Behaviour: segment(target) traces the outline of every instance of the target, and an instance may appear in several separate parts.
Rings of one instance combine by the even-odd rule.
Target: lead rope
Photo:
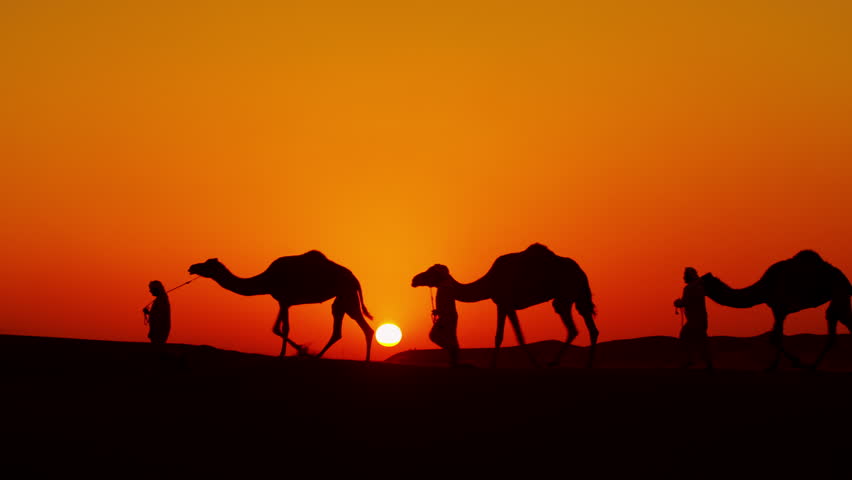
[[[166,291],[165,293],[169,293],[190,283],[200,278],[200,276],[197,276],[173,288]],[[144,309],[147,309],[153,304],[154,300],[151,300],[143,309],[144,324],[147,325],[148,323],[148,315],[144,314]]]

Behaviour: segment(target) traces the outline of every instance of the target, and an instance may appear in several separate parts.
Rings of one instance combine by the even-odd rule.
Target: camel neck
[[[260,295],[268,293],[265,289],[263,289],[258,277],[244,278],[239,277],[230,272],[227,268],[223,267],[223,271],[212,278],[223,288],[240,295],[247,296]]]
[[[452,296],[455,300],[468,303],[481,301],[491,298],[491,294],[488,281],[485,276],[475,281],[467,284],[461,283],[451,278],[451,283],[447,288]]]
[[[736,289],[729,286],[720,280],[716,279],[709,282],[704,282],[705,292],[708,297],[718,304],[734,308],[749,308],[766,302],[764,291],[763,283],[760,281],[750,286],[740,289]]]

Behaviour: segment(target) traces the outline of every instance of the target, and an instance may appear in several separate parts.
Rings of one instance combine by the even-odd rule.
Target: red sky
[[[257,274],[276,258],[316,249],[356,273],[376,322],[398,322],[405,336],[397,348],[373,347],[378,360],[409,348],[429,348],[429,291],[409,287],[412,276],[435,263],[445,263],[460,282],[482,276],[496,257],[539,242],[579,262],[590,277],[602,340],[676,334],[680,324],[670,304],[680,291],[683,266],[710,271],[734,286],[750,285],[772,263],[809,247],[846,272],[851,272],[852,101],[851,8],[847,2],[794,3],[740,2],[596,2],[594,6],[547,2],[363,2],[314,2],[300,7],[266,2],[212,2],[176,7],[170,2],[107,5],[85,2],[0,7],[4,106],[0,121],[3,316],[0,333],[146,341],[141,309],[150,299],[146,283],[158,278],[169,288],[188,280],[187,266],[216,256],[241,277]],[[203,279],[172,293],[173,341],[275,355],[281,342],[270,333],[277,306],[270,297],[241,298]],[[770,329],[771,315],[764,306],[740,312],[710,305],[710,334],[750,336]],[[318,350],[331,334],[330,303],[291,308],[292,336]],[[460,305],[460,341],[465,348],[492,345],[496,308],[485,302]],[[565,337],[564,329],[548,304],[520,312],[528,341]],[[363,358],[363,339],[353,321],[346,320],[343,339],[327,353],[331,358]],[[823,308],[791,316],[787,332],[824,332]]]

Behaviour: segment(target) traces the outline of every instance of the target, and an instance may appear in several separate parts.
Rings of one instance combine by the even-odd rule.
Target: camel
[[[323,253],[313,250],[300,255],[280,257],[272,262],[267,269],[258,275],[248,278],[240,278],[231,273],[216,257],[190,266],[189,273],[212,279],[225,289],[244,296],[271,295],[279,304],[280,310],[273,327],[273,333],[283,338],[279,357],[284,357],[288,342],[302,354],[305,348],[289,338],[289,307],[296,305],[320,303],[335,297],[331,306],[333,321],[333,329],[331,337],[326,345],[315,357],[320,357],[342,337],[342,322],[345,313],[353,318],[363,332],[366,340],[366,361],[369,362],[374,331],[363,317],[372,318],[364,303],[360,283],[350,270],[327,259]]]
[[[776,349],[775,359],[765,370],[770,371],[777,369],[782,354],[797,367],[816,369],[835,342],[838,321],[842,323],[852,332],[852,308],[850,302],[852,287],[846,276],[837,268],[825,261],[814,250],[801,250],[794,257],[772,264],[757,282],[750,286],[740,289],[730,287],[709,272],[702,277],[706,295],[715,302],[721,305],[736,308],[748,308],[765,303],[771,310],[774,318],[774,325],[769,339]],[[828,326],[828,337],[824,346],[813,364],[808,365],[801,363],[800,359],[783,348],[783,325],[787,315],[803,310],[829,303],[825,313]]]
[[[437,288],[440,315],[441,297],[451,299],[449,310],[455,312],[454,301],[475,302],[490,299],[497,305],[497,325],[491,366],[495,367],[504,332],[505,320],[509,318],[518,342],[526,352],[533,364],[537,366],[537,362],[527,347],[520,326],[517,311],[552,300],[553,307],[567,329],[567,338],[549,366],[557,366],[564,352],[578,334],[572,315],[572,305],[575,305],[585,322],[591,342],[587,366],[592,367],[595,347],[599,333],[594,321],[595,309],[587,276],[574,260],[559,256],[543,245],[535,242],[524,251],[506,254],[497,258],[484,276],[469,284],[461,284],[451,276],[446,266],[437,264],[412,278],[412,287],[426,286]],[[452,365],[457,357],[456,352],[450,351]]]

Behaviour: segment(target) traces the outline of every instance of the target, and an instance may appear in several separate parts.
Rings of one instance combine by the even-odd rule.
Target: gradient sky
[[[680,325],[671,303],[680,294],[682,269],[689,264],[739,287],[754,282],[770,264],[808,247],[852,275],[852,55],[852,5],[848,2],[614,2],[389,2],[210,2],[4,2],[0,9],[0,159],[0,247],[4,306],[0,333],[147,342],[141,308],[151,300],[146,283],[157,278],[170,288],[190,279],[188,265],[216,256],[240,277],[258,274],[275,258],[316,249],[356,273],[376,325],[391,320],[403,328],[404,340],[395,348],[374,347],[374,359],[412,348],[430,348],[429,290],[410,288],[411,277],[435,263],[447,264],[457,280],[467,283],[483,275],[496,257],[540,242],[580,263],[590,278],[602,341],[652,335],[676,335]],[[278,306],[270,297],[239,297],[204,278],[172,293],[173,327],[170,341],[276,355],[281,341],[270,332]],[[772,327],[767,307],[738,311],[710,304],[710,335],[751,336]],[[332,331],[329,303],[291,308],[291,333],[296,340],[321,349]],[[459,304],[462,347],[492,346],[496,315],[493,303]],[[548,304],[520,312],[527,340],[564,339],[564,328]],[[342,340],[326,354],[332,358],[363,358],[361,330],[347,318]],[[823,307],[789,317],[786,332],[824,332]],[[589,344],[583,327],[577,344]]]

